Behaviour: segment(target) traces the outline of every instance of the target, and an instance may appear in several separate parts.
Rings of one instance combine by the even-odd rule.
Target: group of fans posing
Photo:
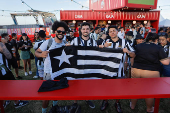
[[[135,34],[135,38],[132,31],[130,31],[126,34],[125,38],[119,38],[118,34],[119,30],[116,26],[107,24],[106,28],[101,32],[101,28],[97,26],[94,30],[94,33],[92,33],[90,28],[90,24],[86,22],[82,23],[79,31],[81,35],[78,37],[73,36],[74,33],[69,28],[65,22],[59,22],[57,21],[53,23],[52,29],[56,37],[45,40],[46,36],[45,31],[39,30],[39,40],[34,45],[33,49],[35,49],[35,59],[37,59],[37,65],[39,77],[43,80],[51,80],[51,70],[49,65],[50,60],[49,55],[49,50],[59,48],[63,46],[91,46],[95,47],[104,48],[123,49],[123,55],[118,72],[118,77],[123,78],[147,78],[160,77],[160,75],[169,76],[169,55],[170,51],[169,46],[167,39],[167,34],[163,32],[158,35],[155,33],[149,33],[144,41],[143,34]],[[3,43],[0,43],[0,51],[1,51],[0,55],[5,57],[0,57],[2,61],[1,61],[8,70],[8,65],[6,65],[4,59],[11,59],[12,55],[10,53],[5,47]],[[147,108],[147,112],[150,113],[154,112],[153,103],[155,99],[145,99]],[[80,107],[75,100],[74,103],[70,109],[71,113],[76,113],[74,112],[79,111]],[[12,74],[9,69],[9,72],[1,75],[0,80],[8,79],[11,78]],[[119,113],[123,113],[119,100],[116,100],[115,105],[116,111]],[[47,113],[47,109],[49,101],[44,100],[42,106],[42,113]],[[100,108],[103,112],[109,105],[107,100],[103,100]],[[130,108],[133,109],[135,108],[137,101],[135,98],[130,101]],[[84,101],[89,105],[90,108],[96,108],[93,102],[89,100]],[[25,101],[18,101],[14,104],[21,102],[25,105],[29,102]],[[58,101],[53,101],[53,106],[56,106]],[[70,34],[70,36],[65,36],[66,32]],[[31,48],[32,44],[28,47]],[[158,41],[160,42],[158,45]],[[27,62],[29,63],[29,59]],[[6,104],[6,102],[3,103]],[[28,72],[31,73],[33,72]]]

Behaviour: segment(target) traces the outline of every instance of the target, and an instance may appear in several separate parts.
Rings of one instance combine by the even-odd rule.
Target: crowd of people
[[[12,39],[9,43],[9,35],[6,33],[2,34],[2,38],[0,44],[0,65],[1,67],[0,80],[15,80],[15,78],[11,71],[11,65],[15,70],[17,80],[22,78],[18,73],[18,69],[22,69],[24,68],[25,76],[32,75],[31,64],[32,54],[30,50],[32,47],[35,51],[35,64],[37,68],[36,75],[32,78],[39,78],[42,80],[51,80],[50,68],[49,64],[50,60],[49,55],[49,50],[59,48],[63,46],[87,46],[103,48],[118,49],[122,49],[124,54],[120,63],[117,77],[122,78],[150,78],[159,77],[163,76],[170,77],[170,67],[169,63],[170,51],[170,42],[168,34],[169,29],[164,32],[163,30],[159,30],[158,34],[150,32],[145,39],[145,29],[144,24],[140,24],[140,28],[134,27],[129,26],[129,29],[126,34],[123,27],[107,24],[106,27],[99,25],[93,29],[88,22],[84,22],[80,25],[78,30],[79,34],[79,37],[74,37],[74,33],[65,22],[61,22],[55,21],[52,27],[52,30],[56,37],[46,40],[46,36],[45,31],[41,30],[34,35],[36,39],[35,44],[32,44],[27,34],[23,33],[18,43],[17,36],[14,32],[12,35]],[[145,99],[148,113],[153,113],[154,111],[153,105],[154,99],[150,98],[151,99]],[[47,113],[47,108],[50,101],[44,100],[42,104],[42,113]],[[115,100],[115,106],[117,113],[122,113],[121,105],[119,100]],[[72,113],[75,113],[80,107],[75,100],[71,108]],[[16,101],[15,104],[16,108],[26,105],[29,102],[25,101]],[[100,110],[105,110],[108,106],[108,100],[103,100],[101,105]],[[135,108],[137,101],[135,98],[130,101],[130,108],[133,109]],[[89,100],[84,100],[89,106],[91,108],[96,108],[93,102]],[[4,101],[4,108],[9,104],[9,101]],[[20,62],[21,58],[25,67],[21,67]],[[56,106],[58,101],[53,101],[53,106]],[[27,68],[27,63],[28,65],[28,71]],[[21,51],[19,55],[19,50]]]

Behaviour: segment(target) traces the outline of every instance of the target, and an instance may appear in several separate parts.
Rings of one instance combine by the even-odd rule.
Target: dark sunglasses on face
[[[160,36],[165,36],[169,35],[165,32],[161,32],[157,34]]]
[[[65,34],[65,31],[57,30],[57,33],[60,33]]]

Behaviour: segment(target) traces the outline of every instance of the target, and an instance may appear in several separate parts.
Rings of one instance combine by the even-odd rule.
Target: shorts
[[[46,73],[44,72],[43,80],[51,80],[51,74],[50,73]]]
[[[17,61],[15,57],[12,57],[12,59],[9,59],[8,62],[9,67],[11,70],[11,65],[14,69],[18,68],[18,66]]]
[[[20,60],[21,60],[20,57],[19,53],[16,53],[16,57],[17,61]]]
[[[17,59],[14,57],[13,56],[11,63],[11,64],[14,69],[17,68],[18,68]]]
[[[30,51],[21,51],[21,59],[24,60],[30,59]]]
[[[4,75],[0,75],[0,80],[16,80],[14,76],[10,70]]]

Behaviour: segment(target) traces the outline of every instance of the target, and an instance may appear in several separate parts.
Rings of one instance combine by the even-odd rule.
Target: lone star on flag
[[[75,55],[66,55],[65,50],[64,52],[64,48],[61,55],[62,56],[57,56],[53,58],[60,60],[59,67],[60,67],[63,62],[65,62],[69,64],[70,64],[69,59],[70,58]]]

